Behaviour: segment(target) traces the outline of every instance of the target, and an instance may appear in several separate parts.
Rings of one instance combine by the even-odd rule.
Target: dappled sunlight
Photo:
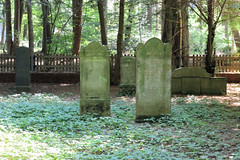
[[[71,94],[66,94],[62,95],[41,93],[24,93],[20,94],[16,93],[8,96],[0,96],[0,158],[31,159],[52,159],[56,158],[67,159],[146,159],[150,157],[153,159],[170,159],[174,157],[181,159],[198,159],[196,158],[215,159],[222,157],[228,159],[230,154],[235,158],[240,156],[239,150],[240,134],[239,128],[240,122],[239,116],[240,110],[229,110],[227,100],[232,100],[237,103],[238,97],[224,96],[195,96],[191,95],[185,96],[172,96],[172,114],[160,117],[159,119],[152,118],[146,119],[146,123],[135,123],[135,107],[136,101],[135,97],[114,97],[111,101],[111,117],[97,117],[89,115],[80,115],[79,110],[79,99],[70,101]],[[224,99],[221,103],[220,99]]]
[[[6,131],[4,131],[0,129],[0,157],[4,158],[5,157],[11,157],[15,160],[18,156],[19,157],[26,159],[37,159],[42,158],[49,154],[57,154],[61,153],[61,149],[51,145],[48,140],[47,138],[40,137],[43,135],[49,135],[49,133],[42,133],[23,131],[16,128],[10,132],[5,130]],[[2,125],[1,128],[3,127]]]

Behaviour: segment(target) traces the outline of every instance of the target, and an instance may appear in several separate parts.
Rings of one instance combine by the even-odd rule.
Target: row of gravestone
[[[136,60],[132,57],[123,57],[121,61],[121,83],[120,87],[121,89],[127,88],[134,91],[136,87],[136,121],[141,121],[146,118],[151,117],[158,117],[165,114],[169,114],[171,111],[170,103],[171,97],[171,88],[176,90],[177,92],[182,93],[182,88],[187,88],[185,84],[194,82],[193,85],[198,85],[200,89],[208,90],[209,85],[213,85],[215,82],[211,80],[210,76],[200,77],[192,79],[183,71],[176,71],[177,74],[173,72],[173,76],[176,75],[176,79],[172,80],[171,61],[171,44],[165,44],[157,38],[152,38],[144,45],[140,43],[137,47],[137,56]],[[97,42],[93,42],[81,50],[80,55],[80,114],[97,114],[100,116],[109,116],[111,112],[110,111],[110,67],[109,54],[107,46],[103,46]],[[29,56],[30,54],[29,49],[23,47],[16,49],[16,83],[15,88],[19,90],[26,90],[30,89],[30,61]],[[172,83],[174,83],[173,86],[178,83],[178,87],[171,87]],[[204,85],[199,85],[200,84],[206,84]]]
[[[174,94],[192,94],[197,95],[201,94],[210,95],[225,95],[226,93],[226,88],[227,82],[225,77],[211,77],[211,75],[207,73],[205,69],[196,67],[185,67],[176,69],[172,72],[171,87],[171,93]],[[121,58],[121,76],[120,91],[120,95],[135,95],[136,81],[136,57],[125,56]]]
[[[136,86],[136,121],[141,121],[146,118],[151,117],[158,117],[164,114],[169,114],[171,111],[170,107],[171,91],[171,44],[165,44],[157,38],[152,38],[144,45],[139,45],[137,49],[136,74],[136,78],[130,79],[128,82],[130,88]],[[81,114],[97,114],[101,116],[110,116],[110,76],[109,53],[107,47],[94,42],[81,50],[80,55],[80,110]],[[128,75],[122,75],[122,79],[132,77],[131,73],[135,71],[135,64],[130,64],[132,68],[128,67],[126,62],[125,70],[120,72],[128,72]]]

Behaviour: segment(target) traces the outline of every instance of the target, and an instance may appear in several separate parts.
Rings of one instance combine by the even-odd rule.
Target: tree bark
[[[213,43],[215,35],[215,31],[216,27],[214,24],[214,0],[208,0],[208,17],[207,21],[208,29],[207,46],[206,53],[207,51],[206,55],[205,66],[206,71],[211,74],[214,74],[214,62],[212,61],[213,49]]]
[[[129,48],[129,44],[131,36],[132,27],[133,19],[134,18],[132,12],[134,10],[134,6],[133,3],[131,3],[128,8],[128,17],[126,22],[127,22],[125,26],[125,31],[124,46],[124,51],[128,50],[126,49]]]
[[[6,37],[7,49],[7,53],[9,54],[13,54],[12,49],[12,33],[11,18],[11,2],[10,0],[6,0],[5,2],[5,6],[6,10],[5,9],[6,17]]]
[[[29,0],[25,3],[28,4],[25,6],[27,6],[28,22],[28,29],[29,45],[31,55],[33,55],[34,49],[34,39],[33,28],[32,13],[32,7],[31,0]]]
[[[113,84],[117,85],[118,84],[120,83],[120,60],[122,56],[123,46],[123,38],[124,22],[124,10],[125,0],[120,0],[119,15],[119,26],[117,40],[117,55],[115,64],[114,75],[114,80]]]
[[[21,27],[23,14],[24,10],[23,11],[24,7],[23,0],[14,0],[14,38],[13,49],[15,50],[16,47],[19,47],[20,39]]]
[[[28,25],[26,24],[24,24],[23,35],[23,39],[25,39],[27,37]],[[27,1],[27,3],[28,3],[28,2]]]
[[[4,37],[5,37],[5,20],[2,22],[2,35],[1,35],[1,42],[0,43],[2,45],[4,44]],[[4,15],[4,14],[3,14]],[[5,19],[5,18],[4,19]]]
[[[232,31],[235,43],[237,48],[237,52],[240,53],[240,36],[239,31],[235,28],[233,28]]]
[[[188,19],[189,19],[188,12],[188,7],[185,0],[182,0],[181,5],[182,3],[182,10],[181,8],[182,16],[182,58],[183,56],[182,61],[182,66],[187,67],[188,65],[189,47],[190,49],[189,44],[189,36]]]
[[[118,9],[117,8],[118,0],[114,0],[114,19],[117,19],[118,10],[117,12]]]
[[[159,5],[158,0],[157,0],[156,7],[156,14],[155,12],[156,16],[156,26],[155,30],[158,31],[159,31]]]
[[[80,46],[81,42],[82,23],[82,12],[83,4],[83,0],[74,0],[72,1],[73,3],[73,23],[74,27],[73,29],[74,33],[73,48],[73,55],[79,55]]]
[[[148,27],[150,28],[148,28],[151,33],[152,31],[152,26],[153,18],[152,20],[153,12],[153,8],[151,4],[149,4],[148,7],[147,17]]]
[[[162,21],[162,41],[165,43],[172,42],[173,32],[172,34],[173,28],[173,15],[172,8],[173,0],[163,0],[162,5],[163,5],[162,8],[162,12],[163,16]]]
[[[100,21],[101,31],[101,37],[102,45],[107,45],[107,38],[106,29],[105,25],[106,25],[105,21],[104,10],[104,5],[103,7],[104,3],[103,0],[98,0],[98,8]]]
[[[48,18],[49,14],[49,5],[50,5],[48,0],[41,0],[42,5],[42,9],[43,25],[43,36],[42,49],[42,53],[46,55],[48,52],[48,45],[52,44],[51,43],[51,30],[50,23]]]

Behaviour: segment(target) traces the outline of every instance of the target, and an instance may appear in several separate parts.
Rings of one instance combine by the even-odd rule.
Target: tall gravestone
[[[87,47],[81,49],[80,56],[80,114],[96,114],[100,116],[110,116],[110,63],[109,54],[107,46],[103,46],[99,43],[95,42],[91,42]]]
[[[136,121],[138,122],[144,121],[145,118],[155,117],[157,118],[162,115],[171,113],[170,100],[171,102],[171,59],[172,53],[171,48],[171,44],[165,44],[160,40],[156,38],[152,38],[144,45],[138,46],[137,51],[137,55],[136,64],[137,68],[136,77],[137,77],[136,84]]]
[[[132,56],[124,56],[122,57],[121,58],[121,74],[120,91],[120,95],[135,95],[136,85],[136,58]]]
[[[16,48],[15,52],[16,56],[15,65],[15,73],[16,71],[15,78],[15,90],[20,91],[29,91],[31,89],[30,82],[30,49],[25,47],[18,47],[20,48]]]

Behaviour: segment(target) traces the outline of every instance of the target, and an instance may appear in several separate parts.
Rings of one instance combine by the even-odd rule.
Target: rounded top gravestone
[[[82,48],[81,52],[80,53],[80,57],[83,56],[102,56],[100,57],[104,56],[102,57],[106,56],[108,56],[110,55],[106,53],[108,53],[108,46],[102,46],[100,43],[96,42],[92,42],[87,46]]]
[[[160,40],[156,38],[152,38],[143,45],[138,46],[137,51],[137,58],[136,65],[137,69],[136,76],[137,77],[136,84],[136,121],[142,121],[142,119],[149,117],[158,117],[164,114],[169,114],[171,111],[170,105],[171,93],[171,59],[172,53],[171,48],[171,44],[165,44]]]
[[[95,113],[101,116],[109,116],[110,114],[110,63],[109,54],[107,46],[103,46],[99,43],[95,42],[92,42],[87,46],[83,48],[82,49],[80,53],[80,104],[81,114],[91,113]]]

